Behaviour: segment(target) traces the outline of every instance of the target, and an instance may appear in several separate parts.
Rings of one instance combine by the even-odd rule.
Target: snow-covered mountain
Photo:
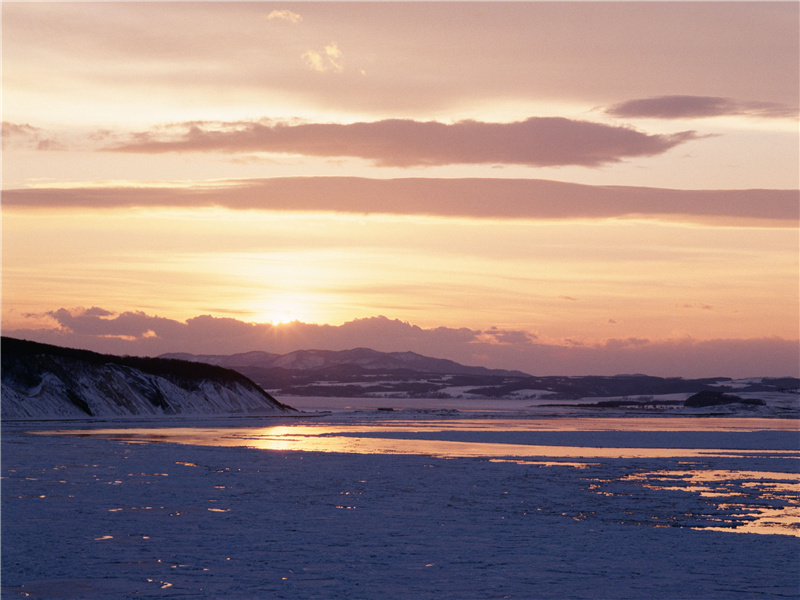
[[[160,357],[208,363],[234,369],[245,367],[257,367],[261,369],[277,368],[295,371],[303,371],[333,369],[351,366],[367,372],[384,372],[411,371],[431,374],[466,375],[487,375],[521,377],[527,375],[521,372],[487,368],[478,366],[466,366],[447,359],[434,358],[411,352],[382,352],[366,348],[357,348],[343,351],[319,350],[300,350],[281,355],[257,351],[228,355],[197,355],[185,353],[164,354]]]
[[[307,396],[421,398],[524,398],[558,401],[575,401],[586,398],[593,398],[646,406],[668,404],[681,405],[690,396],[700,392],[742,394],[748,402],[762,398],[781,397],[792,399],[792,407],[796,404],[800,382],[797,378],[753,378],[736,380],[726,377],[687,379],[676,377],[657,377],[640,374],[605,376],[533,376],[522,372],[461,365],[453,361],[429,357],[410,352],[382,352],[365,348],[340,351],[318,350],[301,350],[282,355],[256,351],[230,355],[165,354],[161,356],[220,365],[238,371],[266,389],[282,396]]]
[[[438,397],[449,394],[444,388],[494,386],[508,385],[529,376],[522,372],[463,365],[451,360],[430,357],[411,352],[382,352],[366,348],[356,348],[342,351],[320,350],[301,350],[282,355],[259,352],[251,352],[227,356],[213,355],[165,354],[162,358],[175,358],[217,364],[240,372],[267,390],[286,396],[326,396],[359,397],[367,396]]]
[[[104,417],[130,415],[213,414],[278,414],[295,410],[278,401],[240,373],[215,366],[176,360],[111,356],[2,337],[2,418]]]

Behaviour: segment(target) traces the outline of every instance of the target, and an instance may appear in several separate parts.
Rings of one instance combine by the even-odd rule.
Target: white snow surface
[[[54,599],[191,598],[385,599],[592,598],[621,599],[799,598],[800,592],[800,439],[797,419],[651,416],[608,419],[529,414],[508,403],[492,412],[490,403],[419,407],[394,401],[394,411],[336,405],[331,412],[278,417],[161,417],[154,419],[107,418],[63,421],[3,421],[2,439],[2,597]],[[420,454],[290,450],[313,438],[318,441],[399,440]],[[478,452],[466,457],[426,454],[426,443],[472,445]],[[601,457],[598,448],[649,448],[651,453]],[[257,439],[289,440],[283,449],[258,449]],[[177,441],[188,430],[215,442]],[[325,409],[326,398],[306,398],[303,406]],[[514,449],[524,446],[531,451],[521,460]],[[60,429],[74,430],[72,434],[49,435]]]

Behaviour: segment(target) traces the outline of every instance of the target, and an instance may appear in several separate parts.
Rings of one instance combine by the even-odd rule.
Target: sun
[[[280,309],[277,309],[270,313],[269,320],[272,324],[282,324],[298,320],[300,320],[295,314],[291,308],[284,308]]]
[[[309,302],[301,297],[290,296],[292,297],[283,296],[271,298],[265,301],[257,308],[253,311],[257,321],[270,323],[274,325],[278,325],[298,321],[302,321],[307,322],[309,315]]]

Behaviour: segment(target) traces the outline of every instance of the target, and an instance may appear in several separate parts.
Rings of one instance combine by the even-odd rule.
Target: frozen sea
[[[671,598],[800,598],[800,420],[763,418],[756,413],[669,416],[532,409],[518,401],[475,402],[296,398],[287,402],[307,412],[294,417],[182,418],[3,422],[2,440],[2,597],[64,599],[183,598],[407,599],[478,598]]]

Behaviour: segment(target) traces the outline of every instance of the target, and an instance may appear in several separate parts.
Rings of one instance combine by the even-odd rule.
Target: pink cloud
[[[483,343],[507,345],[521,345],[523,346],[532,344],[538,337],[535,333],[517,330],[498,329],[497,327],[493,327],[488,330],[482,332],[476,336],[476,343]]]
[[[320,349],[337,350],[368,347],[381,351],[410,351],[471,365],[520,370],[533,375],[610,375],[622,373],[643,373],[662,376],[703,377],[796,376],[800,375],[800,341],[780,338],[695,340],[690,338],[655,340],[638,338],[610,339],[602,343],[579,343],[547,344],[539,342],[534,332],[491,328],[485,331],[462,328],[439,327],[426,329],[406,322],[381,316],[354,320],[338,326],[294,322],[278,325],[249,323],[234,319],[203,315],[182,322],[149,315],[139,311],[115,313],[94,307],[88,310],[56,310],[48,313],[59,325],[48,329],[4,331],[3,335],[115,354],[156,355],[168,352],[188,352],[198,354],[230,354],[257,350],[281,354],[300,349]]]
[[[397,179],[371,179],[344,177],[311,177],[233,180],[213,186],[179,187],[41,188],[3,191],[3,203],[5,207],[46,208],[96,208],[221,206],[232,209],[327,211],[367,214],[403,214],[482,218],[533,219],[594,219],[624,217],[654,217],[728,224],[761,226],[771,225],[796,227],[800,214],[797,190],[684,190],[615,186],[593,186],[534,179],[437,179],[419,178]]]
[[[60,327],[60,334],[89,338],[95,337],[99,338],[120,336],[132,339],[141,339],[150,331],[157,331],[163,336],[176,337],[180,335],[181,324],[175,321],[158,317],[149,316],[140,311],[129,311],[118,314],[98,307],[93,307],[89,309],[76,309],[70,310],[62,308],[44,314],[56,321]]]
[[[681,95],[670,95],[625,101],[610,107],[604,112],[614,116],[628,118],[650,118],[667,119],[711,117],[731,115],[768,118],[797,118],[799,109],[771,102],[744,101],[722,97]]]
[[[214,128],[206,124],[190,123],[176,136],[166,135],[163,131],[137,133],[131,142],[107,148],[112,151],[138,153],[189,152],[270,152],[335,157],[358,157],[386,166],[469,164],[517,164],[535,166],[582,165],[595,166],[618,162],[626,158],[657,155],[698,136],[692,130],[666,135],[651,135],[626,127],[548,117],[509,123],[493,123],[466,121],[449,124],[398,119],[347,124],[283,123],[257,122],[222,124]]]
[[[2,146],[4,150],[13,148],[17,149],[52,150],[62,149],[64,146],[53,138],[52,134],[41,128],[33,126],[27,123],[23,124],[4,121],[2,123],[2,133],[0,136],[2,140]]]

